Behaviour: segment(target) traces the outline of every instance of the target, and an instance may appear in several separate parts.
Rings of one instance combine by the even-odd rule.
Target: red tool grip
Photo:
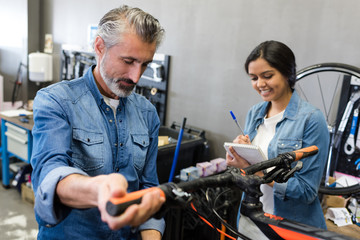
[[[160,195],[165,198],[165,193],[160,188],[156,187],[151,187],[153,188],[149,188],[133,192],[127,194],[123,197],[116,198],[112,198],[107,202],[106,209],[108,213],[112,216],[116,216],[120,215],[130,206],[134,204],[140,204],[143,196],[147,193],[156,190],[160,190]]]

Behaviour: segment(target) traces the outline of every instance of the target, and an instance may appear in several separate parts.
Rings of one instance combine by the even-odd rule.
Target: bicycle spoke
[[[327,111],[324,98],[322,88],[320,83],[320,79],[318,74],[317,73],[317,78],[320,91],[321,96],[324,109],[326,118],[327,123],[328,122],[329,114],[328,115]]]
[[[339,75],[337,81],[336,85],[334,89],[334,91],[332,95],[332,99],[330,104],[329,111],[330,112],[332,108],[333,102],[334,104],[335,96],[336,92],[338,88],[338,83],[339,85],[341,75]],[[331,127],[334,127],[335,123],[336,124],[336,120],[337,120],[335,117],[335,122],[334,121],[331,125],[329,124]]]
[[[308,101],[307,97],[306,97],[305,93],[299,84],[298,83],[297,87],[300,91],[301,92],[300,95],[303,96],[306,101]]]

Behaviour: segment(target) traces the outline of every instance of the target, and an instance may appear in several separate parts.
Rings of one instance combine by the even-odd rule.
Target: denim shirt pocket
[[[148,150],[149,144],[150,144],[149,135],[147,134],[131,134],[132,139],[133,143],[133,161],[136,168],[138,170],[142,171],[142,170],[144,166]]]
[[[104,138],[103,133],[94,132],[90,132],[87,130],[73,128],[73,133],[72,150],[73,152],[72,157],[72,161],[75,166],[85,171],[85,172],[92,171],[96,170],[104,166]]]
[[[302,140],[300,139],[289,139],[283,138],[278,140],[278,151],[279,153],[283,153],[300,149],[301,147],[302,149]]]

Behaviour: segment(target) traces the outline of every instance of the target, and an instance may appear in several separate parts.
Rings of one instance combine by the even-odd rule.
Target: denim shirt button
[[[119,122],[122,123],[122,119],[119,119]]]
[[[123,145],[123,143],[120,143],[121,148]]]
[[[119,145],[116,143],[113,145],[116,147]]]
[[[46,224],[45,227],[50,228],[53,226],[50,224]]]
[[[117,172],[119,172],[119,168],[118,167],[114,170]]]
[[[109,121],[111,124],[113,122],[111,118]]]
[[[107,111],[111,110],[107,107],[106,110]]]

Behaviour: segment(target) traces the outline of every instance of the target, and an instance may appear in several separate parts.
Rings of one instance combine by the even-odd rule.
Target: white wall
[[[4,76],[4,86],[5,92],[1,91],[0,95],[4,96],[5,98],[10,99],[12,91],[13,83],[15,80],[20,62],[26,63],[28,37],[27,32],[27,2],[23,0],[16,0],[10,5],[8,1],[0,0],[0,48],[0,74]]]
[[[60,44],[66,43],[86,46],[86,31],[88,24],[97,23],[105,12],[124,3],[142,8],[158,18],[166,30],[166,38],[159,52],[171,55],[171,63],[167,117],[168,126],[174,121],[181,122],[185,116],[188,124],[205,130],[210,143],[213,157],[224,156],[223,142],[231,140],[239,133],[229,114],[229,110],[233,110],[242,125],[250,106],[262,100],[253,90],[243,68],[243,64],[250,51],[262,41],[272,39],[282,41],[292,48],[297,58],[298,69],[317,63],[326,62],[340,62],[360,67],[359,39],[360,39],[358,10],[360,10],[360,1],[356,0],[274,0],[270,1],[258,0],[180,0],[129,0],[125,1],[109,0],[104,1],[90,0],[42,0],[42,34],[51,33],[58,51]],[[55,78],[60,73],[55,69]]]
[[[19,64],[22,63],[26,66],[28,53],[36,51],[39,51],[39,36],[40,24],[39,17],[40,9],[39,4],[40,0],[14,0],[12,1],[0,0],[0,72],[4,77],[4,91],[1,93],[6,101],[10,101],[12,96],[13,88],[18,72]],[[29,83],[26,78],[26,67],[22,68],[24,75],[22,85],[17,100],[26,101],[30,97],[34,97],[32,93],[38,89],[34,83]]]

